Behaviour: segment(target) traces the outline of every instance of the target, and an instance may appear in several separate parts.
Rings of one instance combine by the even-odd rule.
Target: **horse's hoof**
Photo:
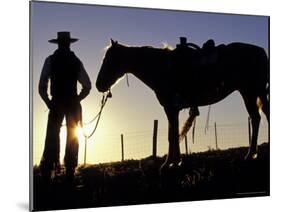
[[[178,169],[179,167],[179,163],[170,163],[168,167],[168,169],[172,171]]]
[[[183,168],[187,166],[187,162],[186,159],[182,158],[178,163],[179,164],[177,164],[179,168]]]
[[[169,190],[178,188],[180,185],[180,181],[182,174],[182,170],[179,162],[173,162],[169,163],[164,163],[160,169],[160,185],[163,189],[167,189]]]
[[[162,164],[160,168],[160,174],[167,172],[168,168],[169,170],[170,163],[165,162],[165,163]]]
[[[161,166],[160,170],[160,174],[162,174],[174,172],[178,171],[181,167],[182,169],[182,163],[180,160],[179,162],[175,162],[165,163]]]
[[[249,151],[245,157],[244,159],[247,161],[249,161],[256,160],[258,156],[257,152],[253,152]]]

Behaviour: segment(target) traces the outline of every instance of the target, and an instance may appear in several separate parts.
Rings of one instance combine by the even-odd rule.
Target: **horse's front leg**
[[[168,154],[165,162],[162,166],[161,169],[163,169],[177,165],[180,161],[180,157],[179,138],[179,122],[178,118],[179,114],[179,109],[178,109],[174,107],[164,107],[168,120],[168,127],[169,127],[168,131],[168,135],[169,145]]]

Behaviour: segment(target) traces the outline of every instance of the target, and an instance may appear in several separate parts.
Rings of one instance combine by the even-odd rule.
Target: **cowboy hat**
[[[58,44],[56,43],[66,42],[73,43],[79,40],[76,38],[71,38],[70,33],[71,32],[64,31],[62,32],[57,32],[57,39],[52,39],[47,42]]]

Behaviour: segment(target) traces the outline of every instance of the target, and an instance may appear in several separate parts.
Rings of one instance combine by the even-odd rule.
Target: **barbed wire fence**
[[[93,161],[95,162],[89,161],[89,163],[96,163],[115,162],[134,159],[134,160],[145,158],[150,156],[155,157],[161,157],[168,153],[168,128],[162,128],[158,129],[158,121],[154,120],[152,123],[153,128],[149,130],[129,132],[120,132],[120,134],[106,136],[102,142],[104,148],[94,154],[91,154],[92,150],[90,148],[86,149],[87,155],[93,155],[98,159]],[[246,123],[234,124],[224,124],[214,123],[208,127],[206,132],[205,126],[195,126],[196,129],[193,143],[191,130],[184,140],[180,142],[180,148],[181,154],[188,154],[207,151],[218,150],[222,150],[244,146],[249,146],[249,131],[251,130]],[[258,144],[266,143],[269,142],[269,132],[268,125],[261,124],[259,129]],[[40,160],[39,156],[34,153],[34,159],[36,165]],[[84,145],[80,145],[81,153],[84,154]],[[42,151],[42,147],[38,147],[34,151]],[[79,162],[82,164],[81,159]]]

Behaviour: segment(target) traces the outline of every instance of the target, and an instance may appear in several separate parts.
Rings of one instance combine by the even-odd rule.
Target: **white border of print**
[[[1,5],[1,63],[1,97],[1,128],[1,138],[0,159],[1,163],[0,186],[0,192],[1,198],[0,211],[23,211],[28,209],[28,199],[29,193],[28,186],[28,169],[29,107],[29,4],[27,0],[16,0],[12,1],[4,1]],[[233,212],[249,210],[259,212],[269,211],[274,208],[279,208],[280,190],[280,173],[279,154],[281,142],[279,138],[278,128],[280,117],[280,100],[279,87],[281,83],[278,81],[281,72],[279,55],[280,41],[280,24],[279,20],[281,20],[278,1],[270,0],[265,1],[258,0],[252,1],[238,0],[234,1],[224,0],[191,0],[187,1],[175,0],[171,1],[157,0],[86,0],[65,0],[66,2],[139,7],[199,11],[219,12],[245,14],[270,15],[271,27],[270,39],[271,55],[271,197],[248,198],[225,200],[204,201],[134,206],[115,207],[92,209],[79,209],[74,211],[112,211],[121,210],[125,212],[133,211],[156,210],[166,211],[175,210],[184,211],[188,210],[193,212],[202,211],[226,211]]]

